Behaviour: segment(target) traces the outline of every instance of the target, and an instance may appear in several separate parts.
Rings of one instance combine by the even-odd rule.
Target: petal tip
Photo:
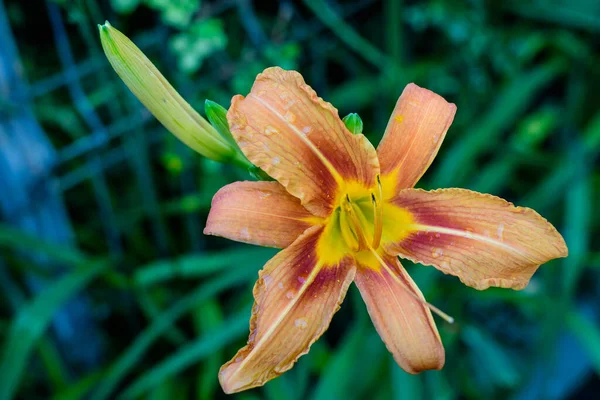
[[[234,364],[227,363],[222,366],[219,372],[218,377],[219,382],[224,393],[231,394],[242,391],[248,388],[250,388],[243,384],[238,380],[232,379],[234,374],[237,370]]]
[[[413,375],[418,374],[425,371],[432,370],[440,370],[444,368],[445,362],[445,351],[440,341],[438,348],[433,352],[434,355],[426,359],[416,360],[412,361],[407,359],[398,360],[397,358],[396,361],[401,368],[406,372]]]

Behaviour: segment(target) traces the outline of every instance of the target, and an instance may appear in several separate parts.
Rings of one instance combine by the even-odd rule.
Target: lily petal
[[[388,124],[384,135],[377,149],[381,167],[382,180],[384,184],[384,194],[394,195],[401,189],[413,187],[429,167],[438,152],[445,135],[453,120],[456,110],[456,106],[448,102],[435,93],[411,83],[407,85],[397,102]]]
[[[299,198],[304,206],[316,215],[325,217],[330,214],[346,181],[356,182],[368,188],[375,187],[379,166],[376,151],[367,139],[361,134],[353,135],[347,129],[333,106],[319,98],[313,89],[305,83],[301,75],[294,71],[286,71],[277,67],[267,69],[257,77],[250,93],[246,98],[240,95],[234,96],[227,116],[232,133],[247,158],[282,184],[293,195]]]
[[[355,274],[355,267],[351,258],[346,258],[336,265],[323,265],[316,256],[315,246],[323,229],[320,225],[307,230],[291,245],[279,253],[265,265],[254,288],[255,303],[250,324],[250,334],[247,345],[243,348],[227,363],[220,369],[219,378],[223,390],[227,393],[233,393],[261,385],[290,369],[300,356],[307,353],[312,343],[316,341],[328,327],[333,315],[337,311]]]
[[[421,292],[395,256],[384,254],[382,260],[387,264],[387,268],[379,268],[376,260],[358,260],[355,281],[365,302],[372,320],[379,334],[396,361],[406,372],[415,373],[426,370],[443,368],[445,360],[445,352],[437,329],[429,309],[423,304],[424,298]],[[422,303],[416,299],[423,299]]]
[[[302,206],[297,198],[291,195],[278,182],[253,182],[246,181],[232,183],[220,189],[213,198],[211,208],[204,233],[224,237],[236,241],[265,246],[280,248],[287,247],[303,233],[306,229],[319,222],[320,218],[314,216]]]
[[[540,265],[555,258],[566,257],[569,252],[562,237],[552,225],[532,209],[518,207],[500,198],[463,189],[443,189],[432,191],[405,189],[389,202],[410,215],[413,221],[404,224],[405,237],[397,242],[385,244],[389,252],[419,263],[433,266],[445,273],[458,276],[463,283],[481,290],[493,286],[517,289],[523,289]]]

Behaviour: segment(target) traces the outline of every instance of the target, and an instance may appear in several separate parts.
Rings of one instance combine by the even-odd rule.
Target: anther
[[[377,200],[374,193],[371,193],[371,197],[373,206],[374,222],[374,230],[372,243],[372,247],[375,249],[379,248],[380,243],[382,235],[382,231],[383,227],[382,222],[382,209],[381,205]]]

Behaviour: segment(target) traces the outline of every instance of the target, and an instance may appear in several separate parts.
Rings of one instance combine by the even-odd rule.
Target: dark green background
[[[0,338],[0,399],[225,398],[217,382],[217,369],[245,343],[252,301],[251,290],[260,268],[274,251],[201,235],[212,196],[225,183],[252,178],[245,172],[209,161],[188,150],[151,118],[120,81],[101,52],[96,25],[106,20],[134,40],[188,101],[201,111],[207,97],[228,107],[232,94],[247,93],[257,73],[272,64],[300,71],[311,86],[344,114],[359,112],[372,143],[378,143],[398,95],[409,81],[430,89],[458,105],[458,113],[436,160],[419,185],[424,188],[463,187],[500,196],[522,206],[532,207],[553,223],[566,239],[571,255],[542,266],[524,291],[495,289],[479,292],[434,269],[404,262],[428,300],[457,319],[453,326],[436,319],[448,355],[444,370],[410,376],[397,367],[373,328],[357,290],[353,287],[328,331],[289,372],[261,388],[233,396],[240,399],[523,399],[596,398],[600,389],[600,232],[598,154],[600,150],[600,4],[597,0],[473,1],[267,1],[129,0],[29,1],[1,0],[7,20],[0,20],[11,32],[0,49],[0,66],[22,71],[22,75],[0,77],[19,89],[0,90],[0,124],[4,137],[31,140],[14,122],[25,115],[38,123],[55,157],[39,171],[33,163],[25,179],[6,166],[0,172],[0,180],[13,176],[29,196],[22,204],[15,188],[0,193],[4,201],[19,204],[19,213],[4,211],[0,228]],[[35,158],[41,154],[36,142],[24,142],[18,152],[2,144],[0,159]],[[45,185],[54,189],[55,200],[67,207],[65,213],[52,211],[49,195],[34,190]],[[52,229],[42,232],[24,221],[37,221],[43,209]],[[5,46],[10,40],[17,44],[18,55]]]

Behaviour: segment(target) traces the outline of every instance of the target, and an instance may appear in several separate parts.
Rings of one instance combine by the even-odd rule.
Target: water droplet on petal
[[[440,238],[440,233],[435,233],[435,237],[438,238]]]
[[[307,322],[305,318],[299,318],[295,320],[295,326],[299,328],[304,329],[307,327]]]
[[[277,134],[280,132],[275,128],[269,125],[270,126],[267,126],[265,130],[265,134],[271,136],[269,135]]]
[[[247,227],[245,227],[241,229],[239,233],[240,237],[240,239],[244,240],[248,240],[250,239],[250,235],[249,231]]]
[[[497,235],[499,240],[503,241],[503,235],[504,227],[504,223],[500,223],[497,228]]]
[[[281,282],[279,282],[277,286],[278,286],[279,289],[283,289],[283,283]]]
[[[262,276],[263,281],[267,289],[272,282],[272,278],[273,279],[270,275],[266,274]]]
[[[296,102],[295,100],[289,100],[285,106],[284,107],[285,110],[287,110],[293,106]]]
[[[284,117],[287,122],[293,123],[296,119],[296,118],[295,114],[290,111],[287,111]]]
[[[291,291],[288,291],[285,296],[286,296],[287,299],[293,299],[294,295],[295,294]]]
[[[304,284],[306,282],[306,278],[302,276],[298,276],[297,279],[301,284]]]
[[[439,248],[434,248],[432,251],[432,256],[435,258],[437,258],[443,255],[443,250]]]
[[[276,157],[272,158],[272,164],[274,165],[278,165],[280,162],[281,161],[279,157]]]

